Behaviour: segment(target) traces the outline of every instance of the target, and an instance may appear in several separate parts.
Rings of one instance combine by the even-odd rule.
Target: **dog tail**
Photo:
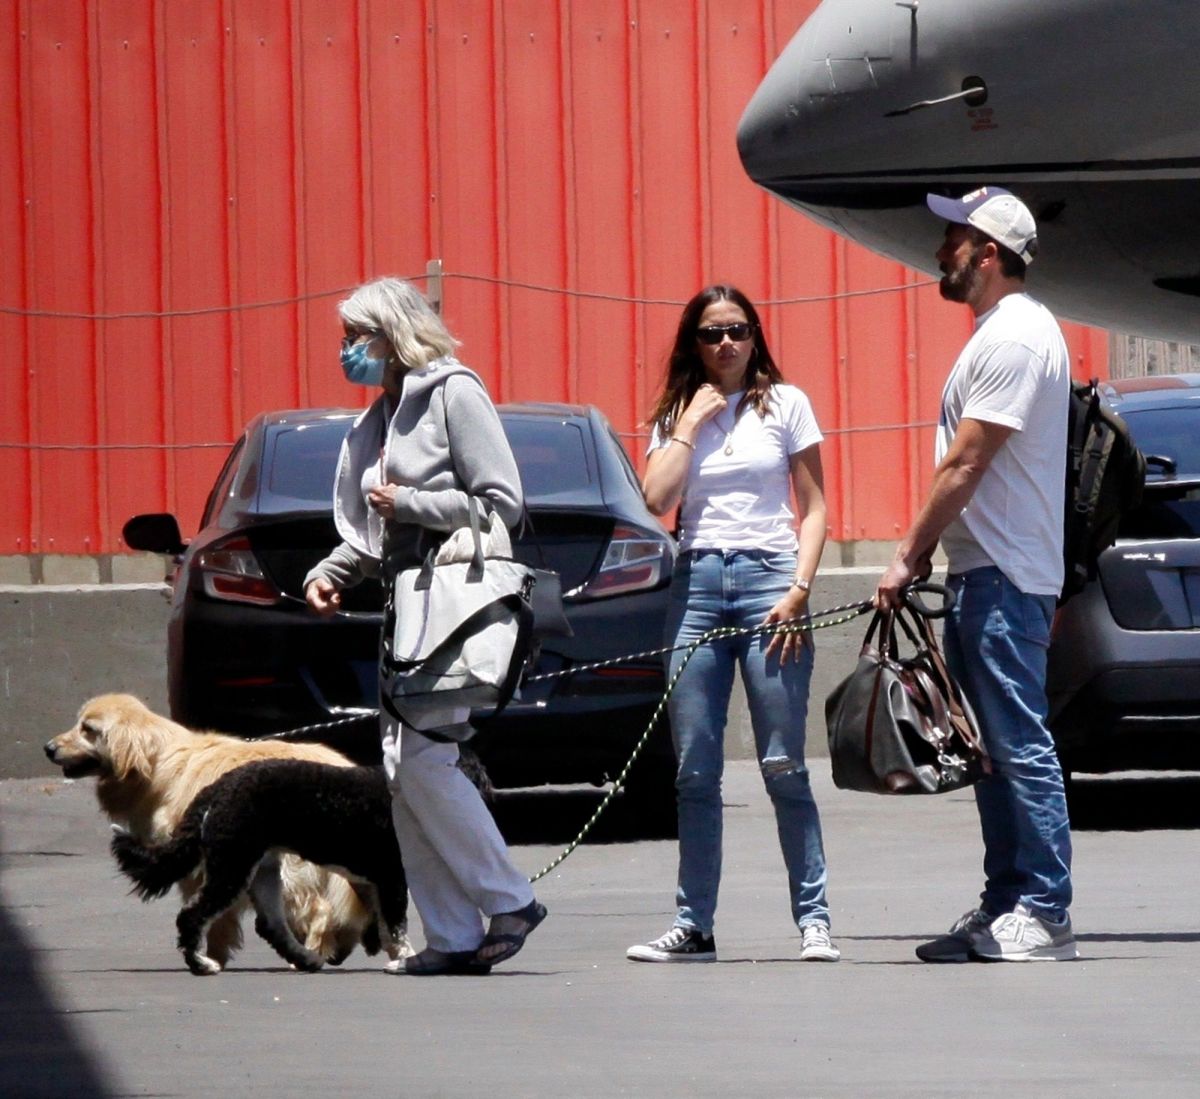
[[[114,832],[111,842],[111,850],[120,870],[135,883],[131,891],[145,901],[161,897],[177,882],[188,875],[197,865],[202,858],[201,831],[202,815],[189,812],[181,823],[174,837],[165,843],[154,845],[144,844],[127,832]]]

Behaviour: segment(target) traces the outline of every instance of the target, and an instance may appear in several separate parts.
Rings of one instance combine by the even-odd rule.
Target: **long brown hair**
[[[719,283],[701,290],[684,307],[668,362],[663,389],[649,417],[649,424],[657,427],[660,435],[668,435],[678,418],[706,379],[704,366],[697,349],[697,332],[702,315],[709,305],[723,301],[731,302],[741,308],[751,326],[754,347],[743,381],[744,392],[736,408],[735,417],[750,403],[761,418],[765,417],[770,386],[785,381],[768,348],[757,311],[748,298],[737,287]]]

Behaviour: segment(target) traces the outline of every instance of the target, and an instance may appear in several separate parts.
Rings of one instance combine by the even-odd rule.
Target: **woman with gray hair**
[[[335,524],[343,541],[305,577],[306,602],[320,615],[337,612],[342,590],[381,570],[386,584],[401,570],[419,565],[428,551],[468,522],[471,498],[512,528],[522,516],[523,498],[516,464],[494,407],[480,378],[454,358],[455,341],[424,297],[405,281],[385,277],[361,286],[338,308],[345,332],[340,360],[348,381],[382,388],[379,396],[352,426],[342,447],[334,491]],[[393,816],[411,893],[425,929],[427,948],[404,963],[407,974],[483,974],[518,951],[547,913],[512,862],[498,829],[479,792],[458,767],[458,744],[432,739],[381,712],[383,759],[393,797]],[[467,722],[469,710],[456,707],[439,716],[438,726]]]

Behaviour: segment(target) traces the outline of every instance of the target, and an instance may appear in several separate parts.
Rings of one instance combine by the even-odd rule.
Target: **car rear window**
[[[1151,479],[1139,507],[1122,517],[1118,534],[1124,538],[1157,540],[1180,538],[1200,538],[1200,482],[1155,484]]]
[[[1193,403],[1172,408],[1133,410],[1122,414],[1135,441],[1147,459],[1147,488],[1141,506],[1122,518],[1119,534],[1123,537],[1137,539],[1200,538],[1200,471],[1200,407]],[[1153,461],[1154,457],[1168,459],[1172,465]]]
[[[590,448],[586,445],[581,423],[542,417],[524,419],[514,417],[503,419],[503,426],[514,453],[528,504],[550,503],[556,496],[579,496],[581,490],[593,489],[595,475]]]
[[[1161,463],[1148,462],[1148,478],[1154,479],[1166,476],[1176,478],[1200,478],[1200,404],[1191,403],[1180,407],[1130,411],[1123,416],[1137,445],[1147,457],[1156,456],[1170,459],[1176,468],[1165,470]]]
[[[268,433],[266,464],[269,475],[258,500],[258,512],[268,514],[328,507],[331,501],[336,465],[342,441],[352,422],[350,418],[272,427]],[[526,499],[532,505],[551,503],[557,497],[579,499],[580,495],[595,495],[598,491],[594,461],[580,422],[541,417],[504,417],[502,422],[519,468]]]
[[[335,471],[341,444],[353,421],[346,418],[291,425],[286,424],[273,427],[268,435],[266,463],[268,478],[259,499],[259,512],[272,513],[331,507]]]

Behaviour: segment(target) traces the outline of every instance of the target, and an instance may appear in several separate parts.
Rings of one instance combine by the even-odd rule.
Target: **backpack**
[[[1065,571],[1059,606],[1083,588],[1086,582],[1096,576],[1100,553],[1115,542],[1121,516],[1140,505],[1145,478],[1146,460],[1133,441],[1125,422],[1102,402],[1097,378],[1085,383],[1072,381],[1069,401],[1063,548]]]

